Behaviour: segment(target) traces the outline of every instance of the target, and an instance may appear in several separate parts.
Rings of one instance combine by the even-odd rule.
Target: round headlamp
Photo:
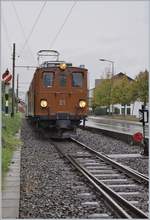
[[[45,100],[41,100],[40,103],[41,107],[45,108],[46,106],[47,108],[47,101]]]
[[[79,103],[80,108],[84,108],[86,105],[86,101],[82,100],[80,100]]]
[[[61,63],[59,66],[59,67],[61,70],[65,70],[67,67],[68,66],[64,63]]]

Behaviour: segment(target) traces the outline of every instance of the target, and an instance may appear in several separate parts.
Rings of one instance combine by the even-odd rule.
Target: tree
[[[143,73],[142,70],[137,76],[135,79],[135,83],[134,86],[137,96],[138,99],[142,102],[143,102],[143,103],[145,106],[148,101],[148,93],[149,93],[148,89],[149,91],[148,86],[148,77],[149,73],[146,69]]]
[[[113,82],[112,96],[112,100],[113,104],[122,104],[124,107],[124,116],[125,114],[125,108],[127,104],[130,104],[132,96],[131,98],[131,85],[130,87],[131,82],[129,81],[127,76],[125,74],[124,76],[115,80],[115,82]]]
[[[135,101],[137,101],[138,97],[137,85],[136,84],[135,80],[131,82],[130,85],[130,91],[131,101],[133,104],[132,113],[131,113],[133,116],[134,109]]]
[[[133,103],[138,99],[144,103],[145,106],[148,101],[148,74],[149,74],[147,70],[143,71],[145,72],[141,72],[136,76],[135,80],[133,80],[129,77],[126,76],[128,75],[122,74],[120,78],[120,76],[111,78],[110,74],[105,75],[105,77],[102,77],[100,82],[98,86],[96,86],[94,93],[94,101],[93,106],[104,106],[109,107],[109,113],[110,111],[110,105],[115,104],[122,104],[124,107],[124,114],[125,116],[125,111],[126,105],[131,103],[132,101]]]
[[[107,109],[109,106],[109,113],[110,111],[110,106],[112,102],[111,101],[111,90],[112,86],[111,79],[111,75],[109,74],[107,74],[103,77],[105,77],[104,79],[102,76],[101,81],[97,87],[95,88],[94,93],[94,102],[96,106],[107,106]]]

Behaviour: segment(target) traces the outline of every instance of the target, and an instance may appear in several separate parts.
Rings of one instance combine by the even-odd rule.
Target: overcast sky
[[[16,42],[16,65],[37,65],[36,60],[37,59],[36,52],[42,49],[55,49],[59,51],[61,55],[60,58],[75,65],[85,64],[86,67],[89,71],[89,86],[90,88],[94,87],[94,81],[111,68],[110,62],[100,62],[99,58],[111,60],[115,62],[115,73],[122,72],[127,73],[130,77],[134,78],[139,72],[149,68],[149,1],[143,1],[88,1],[86,2],[80,1],[75,4],[69,17],[51,48],[51,45],[57,33],[62,25],[74,2],[72,1],[47,1],[44,7],[44,1],[12,1],[1,2],[2,16],[2,27],[1,31],[2,39],[1,47],[2,59],[2,64],[1,68],[2,74],[8,67],[11,72],[12,70],[12,61],[11,57],[12,51],[12,44]],[[28,85],[32,78],[33,70],[22,69],[16,68],[16,74],[19,74],[20,80],[20,91],[25,91],[28,89]],[[43,9],[30,36],[27,45],[25,42],[42,7]]]

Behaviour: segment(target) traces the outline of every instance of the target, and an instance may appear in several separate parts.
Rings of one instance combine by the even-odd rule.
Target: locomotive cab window
[[[74,72],[73,74],[72,72],[72,86],[75,87],[82,87],[83,83],[83,74],[78,72]]]
[[[52,87],[53,86],[54,74],[53,72],[45,72],[43,75],[43,83],[45,87]]]
[[[59,83],[61,87],[65,87],[67,83],[67,77],[66,73],[61,73],[59,77]]]

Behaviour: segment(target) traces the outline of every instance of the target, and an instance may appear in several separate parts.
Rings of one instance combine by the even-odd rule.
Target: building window
[[[77,73],[72,73],[72,86],[75,87],[82,87],[83,81],[83,74],[81,73],[75,72]]]
[[[53,82],[54,74],[53,72],[45,72],[43,75],[43,83],[45,87],[52,87],[53,86]]]
[[[59,77],[59,82],[61,87],[65,87],[67,83],[67,75],[65,73],[61,73]]]
[[[121,110],[121,114],[125,115],[123,114],[125,114],[125,109],[123,107]]]
[[[127,108],[127,113],[129,116],[131,111],[130,108]]]

